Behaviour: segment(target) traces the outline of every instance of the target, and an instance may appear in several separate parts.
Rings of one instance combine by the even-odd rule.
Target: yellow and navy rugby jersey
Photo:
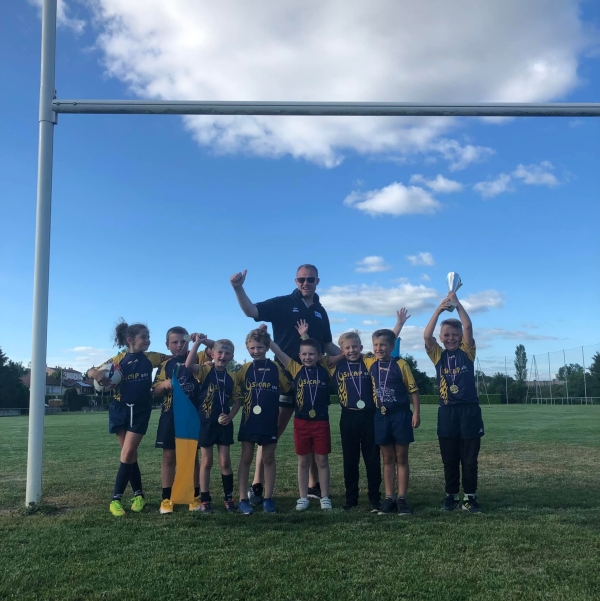
[[[208,355],[206,351],[207,350],[204,350],[197,353],[197,357],[198,363],[200,366],[204,365],[206,363],[212,363],[212,359]]]
[[[157,371],[153,384],[153,388],[158,384],[172,378],[175,367],[178,366],[178,381],[185,393],[197,409],[199,402],[199,384],[193,373],[185,367],[186,356],[174,356],[162,362]],[[164,413],[172,410],[173,389],[167,391],[163,398],[161,413]]]
[[[151,377],[153,369],[160,366],[163,361],[167,360],[171,356],[160,353],[152,352],[145,352],[131,353],[124,351],[102,364],[119,364],[122,371],[122,376],[121,383],[115,388],[114,395],[115,401],[131,404],[146,402],[150,403],[152,399],[151,391],[152,381]]]
[[[404,360],[393,358],[389,361],[379,361],[375,357],[369,358],[365,357],[363,360],[372,377],[375,390],[375,401],[378,408],[383,406],[390,409],[407,406],[410,403],[409,394],[419,391],[408,364]]]
[[[289,394],[292,385],[280,365],[273,361],[267,359],[247,363],[235,374],[238,387],[242,396],[242,419],[240,425],[240,431],[256,434],[265,434],[276,433],[279,413],[279,394]],[[258,405],[261,410],[259,414],[255,414],[253,410]]]
[[[357,362],[350,362],[344,359],[340,361],[333,367],[329,370],[336,384],[338,397],[341,406],[345,408],[357,409],[357,401],[362,400],[365,404],[364,409],[374,409],[376,405],[375,398],[375,393],[372,376],[362,359]]]
[[[214,366],[202,365],[195,377],[200,384],[200,391],[199,414],[201,421],[218,421],[218,418],[221,413],[230,414],[230,400],[234,401],[239,398],[239,389],[234,379],[231,374],[225,370],[221,371],[217,371]]]
[[[330,404],[330,388],[331,376],[324,358],[315,367],[306,367],[291,358],[285,369],[292,375],[294,384],[296,405],[295,417],[300,419],[329,421],[328,408]],[[316,412],[316,416],[311,419],[309,413],[313,408]],[[312,401],[314,398],[314,406]]]
[[[427,353],[429,357],[435,366],[439,389],[440,404],[479,403],[476,385],[474,363],[476,355],[476,346],[469,347],[463,340],[456,351],[449,351],[441,347],[436,340],[433,347]],[[449,388],[454,385],[459,390],[453,393]]]

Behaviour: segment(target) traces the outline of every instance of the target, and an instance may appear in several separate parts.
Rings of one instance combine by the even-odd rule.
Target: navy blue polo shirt
[[[314,293],[313,304],[307,308],[300,292],[297,288],[292,294],[273,298],[256,304],[258,311],[258,316],[254,321],[262,321],[271,322],[273,326],[273,340],[290,358],[298,358],[301,339],[296,328],[297,322],[302,319],[306,320],[309,326],[308,335],[320,343],[322,353],[324,349],[324,345],[332,341],[331,327],[327,313],[319,301],[318,295]]]

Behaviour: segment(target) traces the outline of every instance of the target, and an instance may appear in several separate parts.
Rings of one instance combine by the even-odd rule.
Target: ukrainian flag
[[[174,418],[176,453],[176,473],[172,489],[171,500],[173,504],[191,504],[194,499],[194,483],[193,479],[198,446],[198,441],[200,429],[200,419],[196,408],[182,389],[177,376],[179,367],[175,366],[172,379],[173,395],[172,403]]]

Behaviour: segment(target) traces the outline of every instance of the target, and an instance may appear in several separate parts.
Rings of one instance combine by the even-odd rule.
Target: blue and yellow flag
[[[173,504],[191,504],[194,499],[194,472],[197,453],[200,428],[200,419],[196,408],[182,389],[178,379],[178,365],[174,370],[172,380],[173,394],[172,403],[174,419],[176,454],[176,473],[172,489],[171,500]]]

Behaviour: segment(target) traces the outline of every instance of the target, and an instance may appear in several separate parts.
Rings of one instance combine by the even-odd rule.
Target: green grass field
[[[308,512],[296,514],[296,467],[291,428],[286,432],[278,450],[277,515],[227,515],[216,502],[217,510],[211,517],[192,513],[180,506],[172,516],[159,516],[161,452],[153,448],[158,412],[154,412],[149,432],[140,449],[140,463],[149,504],[142,514],[116,519],[107,511],[120,454],[115,438],[107,434],[107,413],[46,416],[44,502],[35,512],[24,510],[27,436],[27,418],[0,418],[0,599],[239,599],[311,599],[387,599],[484,600],[567,599],[600,599],[600,406],[483,406],[486,431],[480,457],[480,500],[486,515],[469,515],[464,510],[442,515],[443,479],[435,432],[436,407],[423,406],[421,427],[411,448],[411,480],[408,499],[415,513],[410,517],[369,515],[365,497],[357,511],[342,512],[343,486],[337,408],[332,409],[333,452],[331,458],[334,512],[322,513],[315,501]],[[219,472],[213,467],[213,501],[221,499]],[[235,474],[240,445],[232,447]]]

